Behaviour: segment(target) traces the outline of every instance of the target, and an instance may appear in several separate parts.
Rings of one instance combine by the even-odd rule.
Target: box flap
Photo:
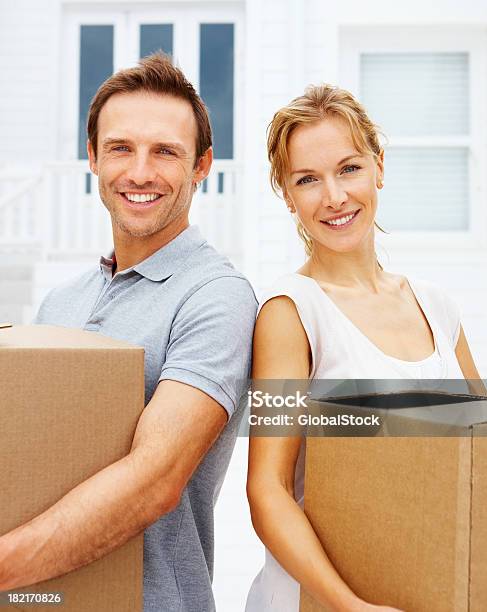
[[[98,333],[72,328],[57,326],[39,325],[17,326],[0,329],[0,349],[16,349],[20,348],[37,349],[90,349],[130,349],[143,350],[139,347],[136,347],[124,341],[116,340]]]

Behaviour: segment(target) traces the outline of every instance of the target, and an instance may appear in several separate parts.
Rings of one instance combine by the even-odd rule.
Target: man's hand
[[[29,522],[0,537],[0,591],[26,586],[64,574],[101,558],[142,531],[164,514],[177,507],[182,492],[193,473],[222,430],[227,420],[227,413],[215,400],[196,388],[170,380],[160,382],[153,397],[142,413],[138,423],[130,454],[102,470],[73,489],[49,509]]]

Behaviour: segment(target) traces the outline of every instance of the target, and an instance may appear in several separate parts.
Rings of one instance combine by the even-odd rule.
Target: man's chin
[[[145,238],[153,235],[161,231],[163,228],[157,226],[144,224],[128,223],[118,219],[113,219],[114,222],[117,229],[128,236],[135,238]]]

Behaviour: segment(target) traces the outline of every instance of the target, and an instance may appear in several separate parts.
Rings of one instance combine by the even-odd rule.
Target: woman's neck
[[[377,260],[373,243],[367,246],[350,252],[339,252],[330,250],[318,245],[314,248],[310,257],[299,272],[324,283],[329,283],[336,286],[365,289],[374,293],[379,291],[379,286],[383,276],[383,272]]]

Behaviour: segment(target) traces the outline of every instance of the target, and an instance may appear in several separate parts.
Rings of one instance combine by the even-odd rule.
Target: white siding
[[[0,162],[11,162],[35,161],[55,157],[55,122],[58,86],[57,75],[58,11],[58,3],[53,1],[43,2],[36,0],[18,0],[8,3],[8,11],[5,2],[0,10],[0,92],[0,118],[8,117],[8,121],[1,120]]]

